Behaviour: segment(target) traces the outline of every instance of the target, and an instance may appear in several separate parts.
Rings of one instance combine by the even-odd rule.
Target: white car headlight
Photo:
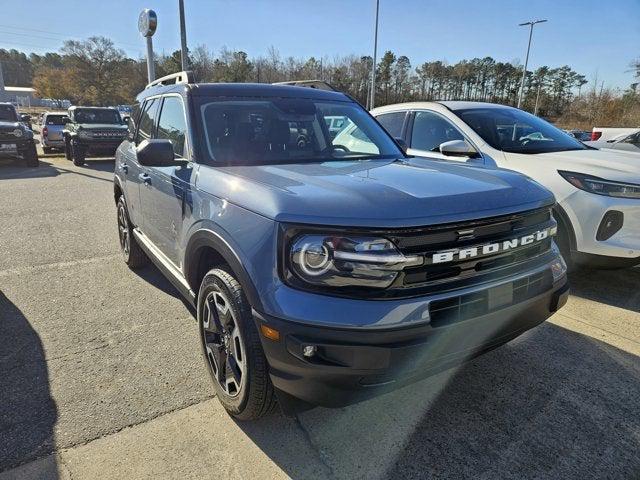
[[[12,132],[15,137],[19,137],[18,138],[23,136],[23,131],[21,129],[17,128],[12,131],[14,132]]]
[[[575,187],[588,192],[600,195],[621,198],[629,198],[640,199],[640,185],[615,181],[611,181],[588,175],[574,172],[562,171],[557,171],[561,176]]]

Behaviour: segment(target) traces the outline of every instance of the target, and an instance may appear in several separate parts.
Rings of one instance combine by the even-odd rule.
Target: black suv
[[[551,316],[567,299],[566,267],[553,241],[557,225],[551,214],[554,196],[539,184],[518,173],[406,156],[398,145],[364,108],[346,94],[302,87],[255,84],[196,84],[184,72],[157,80],[138,96],[131,117],[131,131],[116,153],[114,188],[120,243],[125,262],[134,269],[151,259],[196,309],[201,347],[219,400],[231,414],[241,419],[255,418],[270,410],[277,398],[285,411],[310,405],[343,406],[420,379],[507,342]],[[342,117],[345,126],[355,125],[354,138],[332,135],[327,120]]]
[[[18,114],[14,106],[10,103],[0,103],[0,158],[17,158],[23,160],[26,166],[31,167],[39,167],[39,162],[33,132],[25,123],[27,117],[21,118]]]
[[[86,157],[90,155],[103,156],[113,156],[118,146],[127,134],[127,126],[117,109],[113,108],[72,106],[68,110],[68,118],[63,132],[66,158],[78,166],[83,165]]]

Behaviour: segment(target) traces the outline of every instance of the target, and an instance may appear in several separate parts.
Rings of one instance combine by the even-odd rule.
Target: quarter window
[[[440,144],[454,140],[465,140],[462,135],[451,123],[441,116],[435,113],[427,111],[420,111],[415,113],[415,117],[411,139],[411,148],[426,151],[438,151]]]
[[[163,104],[158,123],[157,135],[155,136],[159,139],[167,139],[171,141],[173,145],[175,154],[181,157],[184,157],[184,150],[186,134],[186,124],[183,104],[180,97],[170,96],[165,98]]]
[[[147,140],[152,137],[156,118],[157,108],[159,101],[156,99],[151,99],[145,103],[139,124],[136,140],[136,144],[140,144],[143,140]]]

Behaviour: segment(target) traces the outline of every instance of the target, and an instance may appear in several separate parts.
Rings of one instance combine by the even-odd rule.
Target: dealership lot
[[[145,478],[151,476],[265,478],[640,478],[640,269],[611,272],[584,272],[572,278],[573,293],[566,307],[545,324],[505,346],[463,366],[369,402],[338,410],[316,409],[289,420],[278,413],[253,424],[236,423],[228,417],[215,399],[200,355],[194,319],[168,282],[152,266],[135,274],[126,268],[119,255],[112,190],[113,160],[90,160],[84,168],[75,167],[61,156],[45,156],[39,170],[0,164],[2,231],[0,238],[0,472],[0,478]]]

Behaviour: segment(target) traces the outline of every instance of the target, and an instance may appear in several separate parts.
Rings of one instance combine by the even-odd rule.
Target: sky
[[[384,0],[380,0],[379,56],[386,50],[409,57],[414,67],[431,60],[445,60],[452,64],[462,59],[490,56],[499,61],[524,61],[528,37],[528,27],[518,27],[519,23],[544,17],[548,22],[535,26],[529,65],[530,71],[542,65],[553,67],[568,65],[592,82],[596,78],[608,87],[625,88],[634,81],[629,65],[634,58],[640,58],[640,0]],[[222,46],[245,51],[252,57],[266,54],[271,45],[283,56],[329,58],[353,54],[372,55],[375,0],[185,0],[188,46],[206,45],[215,54]],[[106,35],[130,56],[136,58],[145,55],[145,42],[136,29],[138,14],[144,8],[153,8],[158,16],[158,30],[153,38],[155,51],[169,53],[179,48],[178,0],[0,0],[0,48],[14,48],[27,52],[57,51],[65,38],[82,39],[94,35]]]

